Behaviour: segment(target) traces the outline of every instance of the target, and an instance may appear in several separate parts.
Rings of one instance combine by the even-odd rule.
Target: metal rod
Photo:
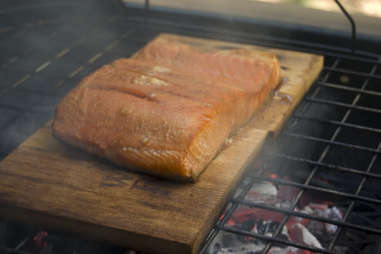
[[[338,6],[350,23],[351,27],[351,47],[352,53],[355,53],[356,35],[356,25],[354,20],[344,7],[339,1],[340,0],[334,0]]]
[[[319,81],[315,82],[320,86],[343,90],[351,92],[355,92],[361,94],[371,95],[374,96],[380,96],[381,98],[381,92],[371,91],[367,90],[363,90],[358,88],[351,87],[343,85],[339,85],[325,82]],[[381,80],[380,81],[381,83]]]
[[[266,46],[269,47],[274,47],[300,51],[302,46],[305,51],[317,54],[323,54],[327,56],[342,57],[351,60],[369,61],[370,63],[374,63],[378,62],[379,54],[357,50],[356,55],[349,55],[346,50],[341,47],[303,41],[297,41],[289,39],[279,38],[274,39],[274,37],[264,35],[252,34],[246,34],[239,32],[218,28],[213,28],[192,24],[187,24],[185,25],[180,22],[176,22],[178,23],[164,21],[160,19],[155,19],[155,24],[151,23],[152,29],[157,28],[153,26],[159,26],[159,30],[163,30],[163,26],[174,28],[181,29],[192,34],[196,33],[199,34],[204,32],[206,36],[215,35],[224,35],[229,34],[233,37],[235,36],[240,38],[240,42]],[[138,18],[131,17],[128,22],[135,22],[137,25],[141,24],[141,17],[136,17]]]
[[[317,247],[312,247],[300,244],[274,237],[252,232],[248,232],[241,229],[230,227],[220,227],[220,229],[234,234],[238,234],[246,236],[248,236],[269,242],[273,242],[284,245],[291,246],[301,249],[303,249],[311,251],[315,253],[333,254],[337,254],[335,252],[324,249],[316,248]]]
[[[336,106],[345,107],[350,109],[354,109],[364,111],[380,114],[381,114],[381,109],[377,109],[368,107],[352,105],[353,104],[344,103],[322,99],[311,98],[309,97],[310,98],[305,98],[306,101],[309,101],[324,104],[332,105]]]
[[[353,199],[350,204],[343,218],[342,222],[346,222],[346,221],[351,213],[356,203],[359,199]],[[342,227],[339,227],[337,231],[335,233],[334,237],[330,243],[328,248],[331,250],[333,249],[342,231]],[[360,197],[360,193],[368,177],[364,175],[354,195],[358,197]],[[366,173],[370,173],[370,172],[374,165],[379,154],[377,153],[375,154],[374,154],[366,171]],[[367,87],[369,83],[369,78],[367,78],[364,82],[361,88],[361,90],[365,90]],[[358,93],[357,93],[356,97],[353,102],[352,105],[357,104],[362,94]],[[370,74],[374,74],[375,73],[377,69],[377,65],[374,65],[370,72]],[[381,142],[380,142],[376,150],[380,151],[381,146]],[[351,109],[347,111],[349,112],[353,111]]]
[[[303,158],[292,156],[286,155],[284,154],[273,153],[269,154],[265,154],[265,156],[276,157],[284,159],[290,160],[320,167],[325,169],[330,170],[334,169],[335,170],[358,175],[362,176],[366,176],[370,178],[380,179],[381,181],[381,174],[379,174],[368,172],[368,173],[364,171],[351,168],[349,168],[337,165],[324,163],[325,162],[320,162]]]
[[[335,190],[314,186],[307,184],[297,183],[292,181],[275,178],[275,179],[267,177],[258,177],[252,176],[259,180],[264,181],[270,182],[278,184],[287,185],[297,187],[303,189],[310,190],[332,194],[337,196],[349,198],[375,204],[380,205],[381,205],[381,200],[357,195]]]
[[[25,239],[18,244],[15,248],[16,251],[21,249],[26,243],[29,239],[29,237],[26,237]]]
[[[328,140],[328,139],[319,138],[306,135],[299,134],[288,132],[287,132],[282,133],[286,136],[294,137],[295,138],[302,139],[319,142],[322,143],[344,147],[352,149],[355,149],[373,153],[377,153],[377,154],[381,153],[381,151],[377,149],[363,146],[350,144],[342,142]]]
[[[147,21],[149,14],[150,1],[149,0],[145,0],[144,11],[144,24],[148,23],[147,22]]]
[[[351,74],[368,78],[372,78],[381,79],[381,75],[374,74],[370,74],[361,72],[355,71],[346,70],[341,68],[337,68],[327,67],[326,66],[322,69],[330,71],[338,72],[346,74]],[[365,61],[363,62],[370,63],[376,64],[377,63],[372,61],[370,62]],[[353,60],[355,59],[351,59],[349,60]],[[361,61],[363,61],[362,59]]]
[[[216,232],[213,232],[214,236],[208,238],[208,240],[202,247],[202,251],[201,249],[200,253],[207,253],[209,247],[215,236],[217,235],[218,231],[218,227],[223,227],[226,223],[231,217],[233,213],[238,206],[239,204],[235,202],[231,203],[229,208],[229,202],[222,211],[223,211],[223,216],[222,220],[217,221],[217,222],[214,227],[215,231]],[[253,178],[250,178],[250,182],[241,187],[241,192],[237,197],[238,199],[242,199],[243,200],[246,195],[251,188],[253,184],[254,180]]]
[[[369,233],[376,234],[380,234],[381,236],[381,229],[377,229],[346,222],[326,218],[317,216],[315,215],[310,215],[305,213],[292,210],[284,208],[274,207],[276,206],[267,205],[263,203],[255,203],[250,201],[234,199],[232,201],[246,206],[260,208],[260,209],[269,210],[276,212],[294,216],[301,217],[326,223],[332,224],[334,225],[341,226],[358,230]]]
[[[5,251],[5,253],[14,254],[32,254],[29,252],[22,251],[20,250],[16,250],[11,248],[3,247],[5,246],[0,246],[0,253],[4,253]]]
[[[273,235],[276,239],[282,231],[284,229],[283,228],[290,217],[290,215],[285,215]],[[295,210],[296,207],[298,203],[305,191],[305,188],[301,188],[290,207],[291,210]],[[312,179],[318,170],[318,166],[315,166],[312,170],[309,175],[305,180],[303,185],[308,186],[310,186],[310,183]],[[330,145],[327,145],[324,150],[321,154],[319,158],[319,162],[322,162],[330,149]],[[262,250],[262,254],[267,254],[270,250],[272,245],[271,241],[270,243],[267,243],[263,251]],[[340,128],[337,128],[334,134],[332,135],[331,140],[334,140],[336,137]],[[314,92],[312,96],[313,99],[319,92],[320,88],[320,87],[318,87]],[[333,65],[335,67],[339,64],[340,60],[341,59],[336,59]],[[330,73],[328,73],[323,79],[323,81],[327,81],[330,75]]]
[[[303,116],[297,113],[291,117],[293,118],[300,119],[308,121],[313,121],[322,123],[327,124],[338,125],[343,127],[361,130],[370,132],[374,132],[374,134],[381,134],[381,129],[379,128],[374,128],[356,124],[346,123],[342,123],[339,121],[333,120],[329,120],[318,118],[306,116]]]
[[[353,209],[355,205],[356,200],[352,200],[349,206],[344,215],[342,222],[345,223]],[[334,237],[331,242],[328,248],[330,250],[332,250],[342,230],[342,228],[338,228],[338,229],[335,233]],[[370,172],[374,166],[378,156],[378,154],[374,154],[370,162],[366,171],[366,173],[370,173]],[[364,176],[361,181],[355,193],[355,195],[360,195],[360,193],[365,183],[368,178],[367,176]],[[381,141],[378,146],[378,150],[379,149],[381,148]]]

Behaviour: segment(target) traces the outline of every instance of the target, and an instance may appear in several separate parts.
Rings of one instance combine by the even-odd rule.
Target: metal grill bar
[[[58,61],[62,61],[62,58],[69,52],[76,47],[77,47],[85,43],[86,43],[86,38],[91,34],[97,33],[97,29],[95,28],[86,34],[86,36],[83,36],[79,39],[73,43],[71,47],[67,47],[63,49],[58,51],[55,55],[57,57],[51,57],[53,58],[47,62],[50,62],[48,63],[53,65],[54,63]],[[79,67],[74,70],[78,70],[77,72],[75,71],[70,74],[69,74],[68,78],[72,78],[81,71],[85,70],[79,66]],[[128,36],[132,31],[130,28],[128,31],[119,36],[120,38]],[[27,76],[32,77],[33,75],[37,75],[39,67],[35,71],[31,71]],[[4,91],[8,89],[12,88],[12,84],[9,84],[9,87],[2,90]],[[112,16],[109,20],[109,22],[114,21],[115,21]],[[0,105],[0,107],[4,107],[3,108],[7,107],[7,105]],[[89,62],[88,65],[92,64],[92,62]],[[61,53],[65,51],[65,54]],[[0,95],[1,93],[3,91],[0,91]],[[41,66],[45,64],[40,65]],[[17,109],[20,110],[22,109]]]
[[[280,238],[273,237],[262,235],[257,233],[249,232],[240,229],[229,227],[221,227],[220,230],[221,230],[232,233],[257,238],[261,240],[263,240],[267,242],[272,242],[289,246],[298,247],[296,248],[308,250],[316,253],[333,254],[337,254],[334,252],[323,249],[317,248],[299,244],[292,242],[280,239]],[[268,250],[264,249],[266,250],[264,251],[270,251]],[[218,225],[217,228],[219,228]]]
[[[245,201],[242,199],[233,199],[233,203],[242,204],[259,208],[271,210],[287,214],[283,219],[273,237],[277,237],[285,224],[291,215],[296,216],[301,215],[294,211],[299,200],[305,189],[315,190],[342,196],[356,200],[361,200],[381,204],[381,200],[359,196],[361,188],[355,194],[351,194],[318,187],[311,186],[310,182],[314,175],[321,166],[331,167],[333,166],[322,162],[332,145],[340,145],[356,149],[363,150],[375,153],[374,158],[378,155],[379,150],[361,146],[347,144],[347,143],[335,141],[351,112],[351,109],[348,110],[340,122],[335,132],[330,140],[312,137],[293,133],[283,132],[282,135],[291,136],[295,138],[300,138],[322,142],[327,144],[318,161],[314,161],[303,159],[303,162],[308,162],[316,167],[311,172],[304,184],[295,183],[295,182],[278,179],[251,176],[252,180],[254,179],[276,183],[287,184],[301,188],[295,200],[291,206],[290,210],[281,209]],[[342,222],[336,223],[336,221],[330,220],[324,220],[327,222],[343,227],[353,228],[371,233],[376,233],[380,234],[381,230],[374,229],[367,227],[363,227],[349,223]],[[364,176],[362,182],[361,187],[363,186],[367,177],[371,176],[379,179],[381,176],[376,174],[370,174],[370,168],[365,173],[358,170],[334,166],[334,168],[343,171],[358,174]],[[267,253],[271,248],[273,240],[272,238],[269,239],[261,238],[268,241],[263,253]],[[340,233],[339,229],[329,246],[329,250],[331,251]],[[354,107],[359,99],[360,94],[358,92],[356,97],[350,106]],[[319,93],[319,86],[310,98],[310,99],[314,100],[316,95]],[[299,217],[303,217],[318,220],[315,216],[307,216],[303,214]],[[245,231],[239,230],[241,234],[250,235]],[[334,68],[338,65],[339,60],[336,60],[333,67]],[[323,80],[324,82],[328,79],[329,75],[326,75]],[[284,155],[280,155],[289,159],[293,157]],[[366,81],[362,88],[365,89],[367,83]],[[351,213],[347,211],[346,218]],[[375,67],[371,70],[374,71]],[[353,205],[355,201],[352,201]]]
[[[381,129],[364,126],[356,124],[346,123],[342,123],[339,121],[322,119],[313,117],[300,115],[296,113],[296,114],[293,115],[292,118],[302,119],[312,121],[329,124],[336,125],[343,127],[353,128],[356,129],[368,131],[377,133],[381,133]]]
[[[328,83],[326,82],[317,81],[316,83],[320,86],[332,88],[339,89],[352,92],[355,92],[359,94],[365,94],[369,95],[380,96],[381,98],[381,92],[372,91],[359,89],[357,88],[340,85]],[[381,83],[381,80],[380,81]]]
[[[283,218],[276,231],[271,239],[272,240],[275,238],[277,238],[285,224],[289,218],[289,215],[288,215]],[[291,206],[291,210],[295,210],[296,206],[304,192],[304,189],[301,189],[298,194],[295,200]],[[317,171],[317,168],[314,168],[311,172],[308,178],[306,179],[305,184],[306,185],[308,185],[316,171]],[[272,245],[269,241],[266,245],[266,246],[263,251],[263,253],[268,253]],[[252,178],[251,181],[251,186],[253,183],[253,179],[255,178]],[[328,78],[328,74],[327,76],[324,78]],[[320,158],[322,158],[326,155],[324,155]],[[247,192],[249,190],[246,190],[246,194]]]
[[[213,229],[215,230],[210,234],[210,235],[203,245],[203,246],[199,252],[204,254],[208,252],[208,248],[213,240],[215,238],[219,231],[225,224],[231,216],[236,208],[238,207],[238,203],[227,203],[227,204],[223,210],[224,212],[221,219],[217,222]],[[250,184],[246,184],[242,186],[241,185],[242,190],[240,194],[238,196],[239,199],[243,199],[244,197],[251,187],[251,185]]]
[[[290,217],[290,215],[285,215],[274,234],[274,238],[278,238],[283,228]],[[295,210],[298,203],[303,194],[305,189],[301,189],[298,193],[295,199],[290,207],[291,210]],[[317,168],[314,168],[309,175],[304,184],[307,185],[308,185],[317,171]],[[270,251],[272,244],[273,243],[268,243],[265,248],[264,247],[263,253],[266,254]],[[321,251],[316,248],[314,248],[315,250],[313,251]]]
[[[351,202],[343,218],[343,222],[347,221],[347,220],[355,205],[355,201],[351,201]],[[342,228],[338,228],[332,241],[329,246],[330,251],[334,246],[342,230]],[[363,176],[363,177],[355,193],[355,195],[359,195],[367,179],[367,176]],[[378,155],[374,155],[372,158],[366,171],[368,174],[373,167]],[[379,150],[381,147],[381,141],[378,147]]]
[[[381,174],[377,174],[373,173],[345,167],[333,164],[329,164],[315,161],[298,157],[291,156],[277,153],[272,153],[270,154],[266,154],[266,156],[274,157],[278,157],[284,159],[300,162],[305,163],[311,165],[322,167],[322,169],[325,168],[328,170],[332,170],[332,169],[340,171],[368,177],[370,178],[381,179]]]
[[[339,1],[340,0],[335,0],[336,3],[345,16],[349,21],[351,25],[351,49],[353,54],[355,52],[356,40],[356,26],[355,22],[351,16],[344,7]]]
[[[352,200],[343,218],[343,222],[346,222],[348,218],[354,207],[356,201]],[[337,240],[341,233],[342,229],[343,228],[338,228],[338,229],[335,233],[334,237],[331,242],[329,246],[329,250],[332,250]],[[355,193],[355,197],[359,197],[360,192],[364,185],[367,179],[367,176],[363,176],[363,177]],[[366,171],[368,174],[373,167],[373,166],[377,158],[378,154],[374,154],[370,162]],[[359,101],[361,94],[358,93],[355,99],[353,100],[352,105],[355,105]],[[366,88],[368,84],[369,80],[369,79],[366,79],[364,83],[361,88],[361,90],[367,89]],[[371,75],[374,74],[377,68],[377,65],[374,65],[370,73]],[[377,151],[380,151],[381,142],[380,141],[378,148],[377,146]],[[353,111],[349,110],[348,111],[348,116]],[[344,117],[343,122],[345,122],[346,118]]]
[[[378,149],[374,149],[367,147],[356,145],[346,143],[342,142],[328,140],[326,139],[309,136],[305,135],[287,132],[282,133],[286,136],[294,137],[295,138],[309,140],[332,145],[345,147],[348,148],[360,150],[375,153],[381,153]]]
[[[281,179],[275,179],[264,177],[254,177],[258,180],[260,180],[285,185],[296,187],[303,189],[317,191],[325,193],[332,194],[339,196],[358,200],[381,205],[381,200],[376,199],[357,195],[339,191],[329,189],[321,187],[312,186],[308,184],[303,184]]]
[[[336,72],[338,72],[351,75],[355,75],[368,78],[381,79],[381,75],[378,75],[374,73],[367,73],[350,70],[348,70],[340,68],[324,67],[323,70],[331,71]],[[375,63],[377,63],[376,61]]]
[[[205,241],[199,253],[203,253],[203,254],[207,253],[208,249],[209,246],[220,230],[224,228],[224,226],[231,216],[236,208],[238,207],[238,203],[232,203],[228,202],[222,211],[223,211],[223,213],[220,217],[213,229],[214,230],[209,236],[207,241]],[[243,200],[243,199],[252,186],[253,179],[254,178],[250,179],[250,183],[245,183],[239,187],[241,187],[241,191],[237,197],[238,199]]]
[[[232,201],[233,203],[237,203],[241,205],[245,205],[250,207],[254,207],[277,212],[288,215],[301,217],[318,221],[328,223],[339,226],[341,226],[354,229],[363,231],[368,233],[381,234],[381,228],[380,230],[364,226],[362,226],[350,223],[346,223],[336,220],[329,219],[322,217],[310,215],[288,209],[280,208],[272,206],[254,202],[233,198]]]
[[[5,253],[18,254],[30,254],[32,253],[28,252],[17,250],[11,248],[3,247],[5,246],[0,246],[0,251]]]
[[[305,188],[301,188],[291,206],[290,205],[290,210],[295,210],[299,201],[304,193],[305,192]],[[278,227],[274,234],[274,237],[278,237],[286,223],[289,219],[291,215],[286,215],[281,222]],[[314,167],[311,171],[309,175],[306,179],[304,183],[305,186],[309,186],[309,185],[319,168],[318,167]],[[327,145],[322,153],[319,158],[318,162],[322,162],[326,156],[331,146]],[[268,243],[265,248],[263,252],[265,254],[266,254],[270,251],[272,244],[273,243]],[[336,138],[340,130],[339,131],[339,127],[332,136],[330,141],[332,141]],[[312,97],[316,96],[319,90],[319,86],[313,94]],[[333,65],[333,66],[337,66],[340,60],[336,60]],[[323,79],[323,81],[326,81],[329,77],[328,73]]]
[[[230,218],[234,211],[238,206],[240,204],[244,203],[243,199],[244,197],[256,181],[255,177],[250,177],[250,183],[245,185],[240,194],[237,198],[232,199],[233,203],[221,222],[216,225],[216,229],[237,234],[254,237],[268,242],[262,253],[267,253],[271,247],[271,243],[286,244],[284,245],[293,246],[302,249],[304,249],[320,253],[334,254],[333,253],[324,249],[316,248],[311,247],[280,239],[275,235],[271,237],[256,233],[246,231],[230,227],[225,226],[225,224],[229,218]],[[281,229],[286,222],[289,215],[286,215],[283,219],[279,227],[277,227]],[[257,203],[252,203],[255,204]]]
[[[379,114],[381,113],[381,109],[376,109],[368,107],[352,105],[350,104],[333,101],[323,99],[319,99],[308,97],[304,99],[307,101],[324,104],[333,105],[343,107],[350,109],[360,110],[365,111],[371,112]]]
[[[204,32],[206,36],[213,34],[213,37],[219,37],[221,36],[229,40],[229,38],[239,38],[240,43],[251,43],[255,42],[256,45],[259,45],[275,47],[298,51],[303,50],[313,53],[328,56],[341,58],[351,60],[358,60],[369,63],[379,63],[378,56],[379,55],[359,50],[355,51],[357,55],[350,55],[351,50],[346,48],[334,46],[330,46],[320,43],[314,43],[303,41],[296,41],[291,39],[281,38],[280,37],[276,38],[269,36],[260,34],[242,33],[232,30],[227,30],[219,28],[205,27],[194,24],[188,24],[184,25],[180,21],[175,24],[161,19],[150,17],[147,21],[148,26],[144,29],[156,29],[161,30],[166,27],[185,29],[187,33],[200,34],[200,32]],[[131,17],[129,18],[125,18],[126,21],[138,24],[142,23],[142,17]],[[229,37],[225,37],[228,33]]]
[[[323,151],[318,161],[320,163],[323,161],[331,147],[330,144],[328,144]],[[334,141],[340,132],[341,131],[341,127],[337,127],[335,131],[330,140],[328,141],[334,142]],[[342,119],[341,122],[345,122],[348,117],[350,113],[348,110]],[[318,87],[313,94],[312,97],[313,99],[319,92],[320,88]],[[336,67],[339,63],[340,59],[337,59],[333,65],[333,68],[337,68]],[[314,174],[320,168],[315,166],[311,174]],[[323,82],[324,82],[329,78],[329,74],[328,74],[324,77]],[[309,185],[309,183],[311,179],[308,179],[310,180],[306,181],[305,185]],[[303,188],[300,192],[300,193],[304,192],[305,189]],[[295,210],[296,204],[296,202],[293,208],[293,210]],[[355,99],[352,104],[353,104],[357,101]],[[299,198],[301,197],[299,196],[298,196]]]

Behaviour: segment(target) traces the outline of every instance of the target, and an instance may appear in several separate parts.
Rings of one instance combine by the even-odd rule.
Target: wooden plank
[[[176,183],[129,171],[61,143],[52,136],[50,123],[42,128],[27,140],[15,151],[0,163],[0,215],[5,218],[21,220],[79,233],[89,237],[109,241],[117,244],[152,253],[196,253],[200,244],[215,221],[220,211],[245,170],[247,165],[261,148],[269,133],[278,130],[286,118],[316,77],[322,66],[322,57],[301,53],[279,50],[275,50],[283,67],[282,76],[286,79],[278,91],[294,98],[289,101],[276,96],[272,97],[261,112],[245,127],[232,137],[232,142],[224,148],[203,173],[197,183]],[[257,48],[251,46],[194,39],[175,36],[174,39],[201,43],[202,47],[220,47],[224,45]]]
[[[8,204],[7,208],[0,208],[0,214],[12,218],[14,211],[9,209],[9,204],[36,212],[39,222],[45,224],[46,215],[38,216],[39,212],[61,217],[63,225],[66,220],[76,220],[99,226],[98,233],[104,232],[101,237],[109,240],[109,229],[125,231],[117,239],[123,239],[128,245],[154,253],[160,247],[159,253],[190,253],[200,242],[204,234],[209,230],[210,222],[214,220],[231,190],[242,174],[247,163],[263,144],[266,136],[266,131],[253,129],[242,134],[213,161],[197,183],[193,184],[180,184],[156,179],[152,177],[128,171],[64,145],[52,137],[49,126],[45,126],[30,138],[2,162],[0,168],[0,198],[2,203]],[[147,236],[157,239],[165,239],[153,245],[146,245]],[[242,154],[243,149],[251,151]],[[86,229],[78,227],[79,232]],[[57,221],[58,226],[61,226],[61,221]]]

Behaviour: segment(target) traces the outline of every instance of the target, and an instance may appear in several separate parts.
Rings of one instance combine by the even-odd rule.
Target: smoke
[[[87,74],[94,70],[103,59],[99,56],[96,62],[94,57],[108,47],[112,47],[125,31],[126,26],[116,25],[115,18],[120,17],[124,18],[126,9],[120,1],[84,0],[79,1],[75,0],[60,1],[56,0],[44,0],[31,2],[19,1],[4,1],[1,5],[0,18],[1,22],[0,31],[0,126],[0,154],[2,158],[10,152],[45,123],[53,117],[56,103]],[[89,62],[92,57],[93,61]]]

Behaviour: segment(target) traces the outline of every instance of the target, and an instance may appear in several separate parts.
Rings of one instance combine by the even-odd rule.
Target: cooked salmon
[[[244,48],[228,50],[218,50],[211,48],[196,47],[185,43],[180,43],[175,39],[170,36],[159,36],[148,44],[133,57],[140,60],[145,60],[160,66],[166,67],[177,71],[190,74],[201,79],[208,80],[214,82],[222,82],[234,86],[239,87],[249,92],[260,92],[268,84],[272,89],[279,83],[280,73],[279,62],[274,54],[267,52]]]
[[[168,178],[186,180],[196,180],[208,163],[214,158],[226,139],[238,127],[245,123],[268,96],[279,80],[279,65],[274,56],[266,54],[244,54],[240,51],[232,50],[222,50],[214,52],[200,51],[191,46],[179,42],[164,43],[160,40],[154,40],[132,59],[120,59],[99,69],[81,81],[79,85],[64,98],[57,107],[53,127],[54,135],[65,142],[82,148],[90,152],[106,158],[120,165]]]

